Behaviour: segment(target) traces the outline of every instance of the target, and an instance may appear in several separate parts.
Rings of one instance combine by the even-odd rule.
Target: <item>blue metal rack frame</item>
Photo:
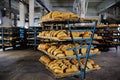
[[[13,47],[15,50],[17,46],[18,47],[20,44],[19,39],[20,41],[20,34],[19,36],[20,32],[19,33],[20,28],[18,27],[2,27],[0,28],[1,30],[1,36],[2,48],[4,52],[5,50],[5,48],[9,47]]]
[[[85,29],[88,27],[83,28],[86,30],[80,29],[82,30],[73,30],[69,25],[69,24],[73,24],[73,25],[75,28],[74,24],[77,23],[83,23],[79,21],[67,20],[69,21],[63,21],[59,22],[61,21],[49,22],[44,22],[43,25],[45,28],[44,24],[65,24],[63,25],[67,24],[68,26],[68,28],[66,30],[70,32],[71,39],[67,40],[68,41],[72,41],[74,45],[74,47],[72,48],[67,49],[70,50],[75,50],[76,54],[77,55],[70,57],[72,58],[76,58],[78,61],[80,65],[80,69],[79,67],[80,71],[81,72],[77,74],[78,76],[79,77],[83,79],[85,78],[86,74],[86,69],[88,58],[95,55],[96,54],[89,54],[90,52],[90,48],[95,46],[92,46],[92,42],[94,38],[93,39],[95,31],[97,25],[97,21],[95,21],[91,20],[90,23],[93,22],[94,22],[94,26],[93,27],[89,27],[89,29]],[[91,38],[74,38],[72,34],[72,32],[82,32],[80,31],[84,32],[82,31],[87,32],[91,31],[92,33],[92,34]],[[83,56],[79,55],[78,50],[82,48],[87,48],[87,52],[85,56]],[[80,46],[78,47],[75,45],[76,41],[89,41],[87,42],[79,42],[79,44],[83,44],[84,43],[88,44],[88,46]],[[86,59],[84,65],[84,69],[82,68],[81,67],[80,59],[82,58],[85,58]],[[74,75],[72,75],[72,76],[77,75],[75,73]],[[82,28],[84,27],[79,26]],[[89,21],[85,22],[86,23]],[[91,29],[92,28],[94,29]]]
[[[71,27],[69,25],[70,24],[68,20],[68,27],[70,32],[70,35],[75,47],[74,48],[76,52],[76,57],[80,65],[80,72],[79,76],[84,79],[85,77],[86,71],[86,67],[88,59],[90,55],[89,54],[92,43],[92,42],[94,35],[95,30],[96,28],[97,22],[96,20],[93,28],[93,30],[82,30],[85,31],[91,31],[92,33],[92,35],[90,39],[82,38],[84,39],[79,38],[81,39],[77,38],[79,39],[74,39],[73,35],[72,34],[73,31],[78,32],[79,31],[83,31],[81,30],[71,30]],[[89,46],[87,48],[86,58],[84,66],[84,69],[81,68],[81,63],[80,62],[81,56],[79,56],[78,51],[78,49],[81,47],[76,47],[75,42],[77,40],[90,40]],[[94,21],[93,20],[93,22],[94,22]]]
[[[34,38],[34,40],[28,40],[30,39],[27,40],[28,46],[30,46],[29,43],[34,44],[32,45],[34,48],[35,51],[37,47],[37,38],[38,32],[40,32],[42,30],[40,26],[39,27],[37,26],[38,27],[34,26],[33,27],[29,27],[28,30],[28,32],[33,32],[33,34],[31,34],[27,33],[27,38]]]

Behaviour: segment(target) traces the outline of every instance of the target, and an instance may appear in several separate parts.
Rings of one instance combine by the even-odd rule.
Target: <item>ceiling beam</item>
[[[45,6],[41,0],[36,0],[36,4],[37,2],[40,6],[41,8],[41,6],[48,12],[50,12],[50,10]]]
[[[52,11],[52,5],[50,1],[51,0],[42,0],[42,1],[47,8],[51,11]]]
[[[73,0],[50,0],[51,3],[73,3],[75,1]]]
[[[92,2],[103,2],[103,0],[87,0],[85,1]]]
[[[28,6],[30,5],[23,0],[16,0],[22,3],[27,6]]]
[[[114,5],[118,2],[120,1],[120,0],[105,0],[104,2],[100,4],[97,8],[98,13],[99,13],[105,10]]]
[[[6,9],[6,11],[16,14],[19,14],[19,11],[12,8],[10,9],[4,6],[0,6],[0,9],[4,9],[2,10]]]
[[[62,8],[60,7],[64,8],[68,8],[68,7],[72,8],[74,6],[54,6],[52,7]]]

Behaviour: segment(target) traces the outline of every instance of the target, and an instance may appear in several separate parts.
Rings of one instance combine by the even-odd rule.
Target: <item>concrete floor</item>
[[[0,80],[57,80],[49,71],[45,69],[45,66],[41,64],[38,60],[41,55],[43,54],[38,51],[28,50],[9,50],[11,51],[6,51],[4,52],[0,51]],[[118,51],[115,50],[115,48],[110,49],[110,51],[106,52],[102,52],[102,54],[97,56],[92,57],[95,61],[97,63],[102,67],[100,70],[89,72],[91,73],[87,73],[86,78],[86,80],[120,80],[120,46]],[[67,78],[58,79],[61,80],[80,80],[73,77],[65,77]]]

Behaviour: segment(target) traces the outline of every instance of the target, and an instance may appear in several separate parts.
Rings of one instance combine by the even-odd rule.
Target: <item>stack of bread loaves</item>
[[[68,48],[72,48],[75,46],[73,44],[61,45],[57,46],[59,45],[55,46],[57,45],[51,45],[47,43],[45,44],[40,44],[38,47],[38,49],[42,51],[44,51],[48,52],[46,53],[55,57],[61,58],[62,57],[67,57],[74,56],[75,55],[75,51],[73,50],[68,50]],[[81,55],[85,56],[87,52],[87,48],[81,48],[83,49],[78,50],[79,55]],[[90,50],[90,54],[99,54],[100,52],[98,48],[91,48]],[[79,45],[77,42],[76,45],[77,47],[82,46],[89,46],[87,45]]]
[[[98,23],[97,28],[108,27],[108,25],[104,24],[99,24]]]
[[[72,20],[78,20],[79,19],[77,14],[69,12],[61,12],[57,11],[54,11],[50,12],[43,16],[42,17],[39,21],[39,23],[45,22],[48,21],[59,21]],[[80,18],[80,20],[81,22],[95,20],[93,21],[98,21],[98,18]]]
[[[65,20],[74,19],[78,19],[78,15],[73,13],[67,12],[61,12],[57,11],[53,11],[45,15],[41,18],[39,22],[41,23],[41,22],[53,20],[53,21],[58,20],[58,21],[61,20]]]
[[[73,59],[69,60],[65,59],[56,60],[52,60],[47,56],[41,56],[39,60],[40,61],[46,65],[52,72],[59,74],[66,73],[70,73],[79,72],[79,64],[77,59]],[[89,70],[98,69],[100,68],[99,65],[95,64],[95,62],[93,60],[89,59],[87,65],[87,69],[85,70]],[[82,65],[82,68],[84,68],[85,59],[81,59],[80,61]]]
[[[56,30],[53,30],[49,31],[43,31],[39,33],[38,37],[43,37],[41,38],[46,37],[49,39],[50,38],[51,40],[54,36],[55,37],[61,40],[65,39],[70,38],[70,32],[69,32],[65,30],[61,30],[55,31]],[[92,34],[92,32],[72,32],[72,36],[75,38],[90,38]],[[99,36],[96,34],[95,33],[94,38],[98,39],[96,38],[101,38],[101,36]]]

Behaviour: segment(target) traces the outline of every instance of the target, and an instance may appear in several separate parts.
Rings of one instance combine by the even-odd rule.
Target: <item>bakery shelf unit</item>
[[[28,48],[34,47],[35,50],[38,45],[39,43],[39,39],[38,41],[36,37],[39,33],[40,31],[41,33],[42,27],[38,26],[32,26],[34,27],[29,27],[27,30],[27,44]]]
[[[115,47],[117,51],[117,48],[120,44],[120,36],[119,38],[120,34],[120,31],[118,31],[118,25],[114,26],[113,27],[110,23],[109,25],[102,25],[101,27],[97,27],[96,31],[94,32],[96,33],[101,36],[102,36],[102,39],[98,39],[94,41],[97,41],[93,44],[97,45],[97,48],[98,46],[101,50],[106,49],[107,50],[111,47]]]
[[[106,40],[109,42],[111,47],[116,47],[116,51],[117,49],[117,48],[120,44],[120,31],[118,29],[118,25],[114,26],[113,27],[110,23],[108,30],[109,30],[109,36],[110,34],[109,39],[110,40]]]
[[[20,37],[20,45],[21,49],[25,49],[27,44],[25,43],[27,43],[26,36],[26,28],[25,30],[24,26],[19,27],[20,29],[20,35],[19,33]]]
[[[1,45],[3,50],[5,50],[5,48],[12,47],[15,49],[20,46],[20,28],[18,27],[2,27],[0,28],[0,32],[1,38],[0,39],[2,44]]]
[[[110,45],[109,46],[109,42],[107,42],[108,36],[109,36],[108,25],[100,25],[102,26],[98,25],[97,26],[95,33],[99,35],[100,36],[102,36],[102,39],[97,39],[93,41],[93,45],[94,44],[101,50],[108,50]],[[100,27],[99,28],[99,26],[100,26]]]
[[[92,70],[87,70],[87,63],[89,59],[89,57],[96,55],[94,54],[90,54],[90,52],[91,48],[96,47],[92,45],[92,42],[94,38],[94,33],[96,28],[97,22],[97,20],[87,19],[79,19],[77,20],[73,20],[57,21],[46,21],[42,22],[42,25],[44,29],[43,31],[47,32],[45,33],[44,32],[38,35],[37,37],[41,38],[39,39],[41,40],[45,40],[47,39],[50,44],[51,45],[56,44],[54,45],[59,46],[63,44],[66,45],[64,44],[68,45],[66,44],[70,43],[74,45],[70,48],[65,49],[67,50],[71,50],[75,52],[75,55],[67,57],[63,56],[61,57],[53,55],[53,56],[46,51],[41,49],[41,47],[45,47],[41,44],[42,45],[38,47],[39,50],[43,52],[47,55],[53,59],[59,60],[64,59],[70,60],[72,59],[76,59],[78,61],[79,65],[79,71],[74,73],[73,71],[73,73],[69,73],[67,74],[63,73],[61,77],[70,76],[74,76],[76,75],[83,79],[85,78],[86,72],[88,72]],[[69,37],[61,37],[57,36],[59,37],[51,37],[50,34],[51,33],[52,35],[52,31],[56,32],[57,34],[57,30],[59,34],[60,34],[59,30],[64,31],[60,33],[62,34],[59,36],[63,35],[61,36],[64,36],[64,33],[65,30],[68,34],[69,32]],[[89,33],[84,35],[86,35],[86,37],[77,37],[73,36],[74,31],[75,32],[78,32],[82,34],[85,33]],[[79,54],[79,50],[84,49],[82,48],[86,49],[85,51],[85,55],[81,55]],[[81,24],[82,23],[84,24],[89,23],[93,23],[93,25],[91,26],[84,26],[84,27],[80,25],[79,24]],[[82,65],[81,61],[84,57],[84,62]],[[48,36],[41,36],[43,33],[46,35],[48,34]],[[60,77],[60,75],[58,74],[54,75],[57,77]],[[53,74],[55,73],[52,70]],[[76,24],[78,24],[78,25],[76,27]],[[78,45],[75,44],[77,43]],[[47,33],[48,31],[49,33]],[[88,35],[89,34],[91,35]],[[69,55],[69,52],[68,53]]]

